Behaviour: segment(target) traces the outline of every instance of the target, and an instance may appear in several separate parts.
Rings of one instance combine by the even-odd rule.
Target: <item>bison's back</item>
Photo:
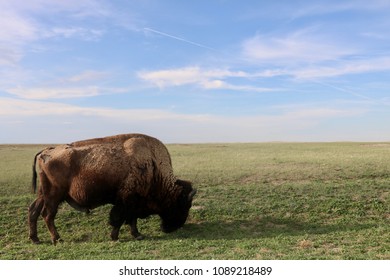
[[[111,136],[101,138],[97,138],[89,139],[73,142],[69,146],[75,147],[90,146],[88,145],[100,144],[119,145],[131,139],[143,139],[147,142],[154,143],[154,145],[159,144],[159,145],[163,145],[159,140],[150,136],[142,134],[133,133],[131,134],[122,134]]]
[[[112,136],[104,138],[99,138],[76,142],[70,144],[75,154],[76,160],[82,171],[86,169],[108,175],[123,175],[129,173],[139,174],[139,171],[143,171],[146,169],[155,169],[163,176],[169,176],[172,172],[172,165],[170,155],[164,144],[157,139],[152,137],[140,134],[121,134],[123,135]]]

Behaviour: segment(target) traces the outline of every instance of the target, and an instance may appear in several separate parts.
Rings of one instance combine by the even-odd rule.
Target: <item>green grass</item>
[[[42,146],[22,145],[18,146],[6,145],[0,146],[0,259],[390,259],[390,143],[261,143],[257,144],[226,144],[168,145],[173,161],[175,172],[179,178],[192,180],[198,190],[188,222],[182,229],[170,234],[159,232],[159,219],[155,216],[139,221],[139,230],[148,237],[142,241],[133,240],[127,227],[122,228],[119,242],[110,241],[108,220],[109,206],[97,208],[89,215],[75,211],[66,204],[62,204],[56,219],[58,230],[64,242],[55,246],[51,245],[48,231],[40,217],[38,231],[43,244],[33,246],[28,239],[27,210],[35,196],[30,191],[32,157]]]

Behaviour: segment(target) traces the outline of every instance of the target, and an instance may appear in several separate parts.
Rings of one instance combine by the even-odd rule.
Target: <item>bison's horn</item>
[[[191,201],[192,201],[193,198],[197,192],[197,189],[193,189],[189,194],[188,196],[188,200]]]

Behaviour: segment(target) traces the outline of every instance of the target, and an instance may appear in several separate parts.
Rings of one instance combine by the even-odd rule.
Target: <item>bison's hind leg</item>
[[[42,211],[43,206],[44,202],[42,197],[38,197],[37,199],[33,201],[29,208],[28,222],[29,226],[29,237],[32,242],[36,244],[40,244],[40,241],[37,234],[37,220]]]
[[[51,235],[51,237],[53,245],[57,245],[57,241],[61,242],[60,236],[57,231],[54,221],[56,215],[58,210],[59,203],[54,203],[52,202],[49,204],[45,202],[42,212],[42,216],[44,219]]]

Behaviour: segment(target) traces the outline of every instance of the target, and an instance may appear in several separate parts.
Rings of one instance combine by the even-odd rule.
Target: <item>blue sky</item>
[[[40,0],[3,0],[0,4],[0,143],[64,143],[82,139],[131,132],[138,132],[153,135],[168,143],[287,141],[390,141],[390,1],[227,1],[168,1],[140,0],[133,1],[75,0],[62,1]]]

